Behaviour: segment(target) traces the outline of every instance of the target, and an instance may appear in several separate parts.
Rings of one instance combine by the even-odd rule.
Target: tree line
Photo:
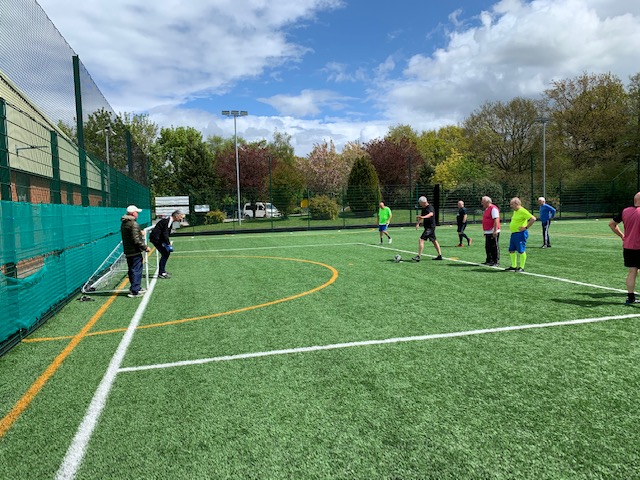
[[[316,144],[306,157],[295,156],[290,135],[276,131],[272,139],[253,142],[238,137],[238,154],[243,201],[264,200],[276,191],[281,204],[277,206],[285,215],[293,210],[307,190],[331,198],[350,188],[350,182],[377,183],[380,188],[438,183],[449,189],[467,184],[500,183],[514,185],[527,184],[532,175],[541,178],[544,132],[547,181],[574,184],[612,179],[632,162],[637,162],[640,151],[640,73],[632,76],[626,86],[616,75],[583,73],[575,78],[556,80],[536,100],[518,97],[506,102],[488,101],[474,111],[458,125],[449,125],[438,129],[418,132],[409,125],[392,126],[385,136],[365,143],[349,141],[339,153],[331,141]],[[103,130],[109,125],[113,134],[110,145],[111,166],[125,170],[126,161],[122,153],[125,128],[129,130],[136,143],[149,158],[149,173],[152,196],[189,195],[194,204],[208,204],[213,209],[230,211],[235,203],[236,179],[235,139],[216,136],[205,138],[193,127],[160,128],[145,115],[125,114],[114,117],[103,111],[93,113],[85,125],[85,149],[102,159],[107,156]],[[74,137],[73,128],[61,125],[70,136]],[[356,167],[363,174],[351,175]]]

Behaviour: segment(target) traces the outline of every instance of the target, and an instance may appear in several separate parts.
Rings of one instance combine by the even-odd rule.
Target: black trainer
[[[440,255],[437,256],[431,259],[434,260],[443,260],[443,257]]]
[[[515,267],[511,267],[511,266],[507,268],[505,268],[505,271],[515,271],[518,269]]]
[[[411,261],[420,262],[421,259],[420,256],[415,256],[411,259],[413,260]]]

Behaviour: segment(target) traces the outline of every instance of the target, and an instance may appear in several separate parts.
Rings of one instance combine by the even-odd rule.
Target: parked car
[[[272,204],[268,202],[256,202],[255,204],[245,203],[243,210],[243,216],[245,219],[260,218],[270,218],[281,217],[280,211]]]

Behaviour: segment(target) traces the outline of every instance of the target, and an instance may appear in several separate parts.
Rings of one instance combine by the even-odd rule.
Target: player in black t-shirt
[[[432,259],[435,260],[442,260],[441,249],[435,235],[436,220],[434,207],[429,204],[427,199],[425,196],[421,196],[418,201],[419,205],[421,208],[421,214],[417,216],[417,221],[416,228],[417,230],[423,221],[424,230],[419,240],[418,256],[413,257],[413,261],[419,262],[424,248],[424,241],[427,240],[431,241],[436,249],[438,255]]]
[[[459,237],[459,243],[456,247],[463,247],[463,238],[467,240],[467,246],[471,246],[472,240],[464,232],[467,225],[467,211],[464,205],[464,201],[460,200],[458,204],[459,211],[456,217],[457,223],[457,233]]]

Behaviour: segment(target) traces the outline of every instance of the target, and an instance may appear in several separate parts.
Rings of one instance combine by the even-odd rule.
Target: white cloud
[[[272,106],[282,114],[284,115],[303,116],[301,117],[318,115],[324,107],[328,107],[333,110],[341,110],[349,99],[335,92],[324,90],[307,90],[302,91],[299,95],[276,95],[269,98],[258,98],[259,101]]]
[[[619,2],[614,0],[535,0],[528,2],[517,0],[504,0],[494,5],[493,11],[483,13],[480,18],[480,25],[451,32],[447,45],[430,55],[419,54],[409,58],[402,78],[391,81],[382,86],[385,92],[380,98],[380,107],[388,112],[389,118],[418,126],[432,123],[436,119],[455,119],[459,121],[486,101],[508,100],[516,96],[538,97],[553,79],[574,77],[584,72],[595,73],[613,72],[624,81],[639,70],[637,61],[640,48],[640,1]]]
[[[233,83],[245,78],[252,78],[286,63],[299,61],[308,50],[289,41],[283,30],[287,25],[310,18],[319,10],[338,8],[342,0],[299,0],[285,3],[262,0],[218,0],[214,2],[184,2],[177,0],[167,0],[141,3],[135,0],[113,0],[102,8],[97,8],[96,2],[69,2],[65,0],[41,0],[41,4],[58,28],[68,36],[71,31],[75,38],[69,39],[80,52],[90,52],[90,56],[80,55],[91,74],[101,79],[101,87],[116,110],[146,110],[158,104],[179,104],[195,96],[225,93]]]
[[[238,121],[238,133],[250,140],[271,137],[275,129],[290,134],[298,155],[306,155],[315,143],[332,138],[337,147],[351,140],[367,141],[384,135],[391,124],[409,124],[419,131],[459,122],[486,101],[509,100],[516,96],[537,97],[556,79],[571,78],[584,73],[612,72],[625,82],[640,69],[637,62],[640,49],[640,0],[501,0],[481,14],[452,6],[448,25],[438,25],[438,31],[448,31],[445,42],[433,51],[414,52],[408,57],[404,56],[414,45],[405,45],[400,52],[383,52],[383,61],[374,50],[361,64],[324,60],[328,89],[315,83],[287,83],[287,71],[299,66],[301,73],[307,66],[304,62],[315,53],[288,33],[295,26],[298,32],[319,13],[342,7],[342,0],[298,0],[294,2],[276,2],[265,0],[221,0],[187,3],[177,0],[157,0],[153,2],[122,0],[79,2],[64,0],[40,0],[42,6],[78,53],[116,111],[150,111],[150,118],[163,126],[188,125],[201,129],[204,134],[232,135],[234,122],[204,111],[183,108],[179,105],[193,98],[227,94],[236,91],[238,83],[248,79],[279,79],[281,91],[258,100],[275,108],[281,116],[250,116]],[[377,107],[378,118],[364,112],[363,105],[368,100]],[[366,42],[366,28],[353,33],[358,41]],[[424,38],[429,38],[433,25],[425,27]],[[365,64],[375,65],[368,74],[363,69]]]

